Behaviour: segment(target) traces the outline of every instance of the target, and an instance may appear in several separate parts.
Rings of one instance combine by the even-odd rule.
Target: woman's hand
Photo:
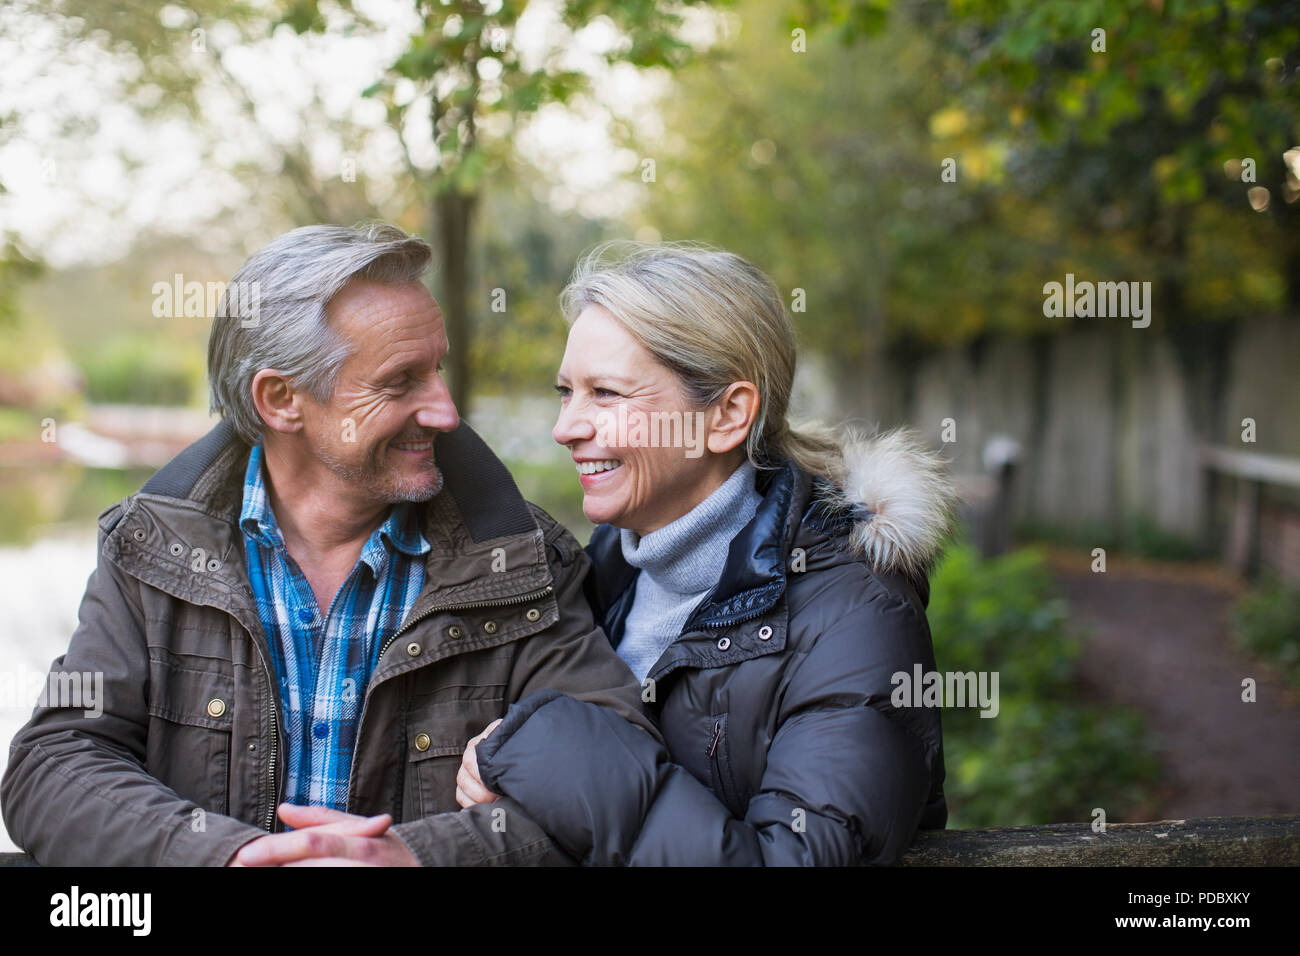
[[[484,786],[479,775],[476,753],[476,747],[479,742],[488,737],[501,722],[499,718],[490,723],[481,733],[470,740],[463,755],[462,764],[457,776],[456,799],[459,805],[466,808],[482,803],[495,802],[500,797]]]

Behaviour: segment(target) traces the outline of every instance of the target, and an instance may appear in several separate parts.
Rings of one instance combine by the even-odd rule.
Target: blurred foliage
[[[1300,688],[1300,588],[1285,582],[1274,575],[1264,579],[1258,587],[1239,598],[1233,609],[1233,621],[1236,638],[1240,646],[1249,652],[1275,664],[1292,685]]]
[[[87,398],[94,402],[158,405],[188,405],[195,401],[196,393],[204,379],[203,357],[190,349],[168,347],[154,338],[126,336],[115,338],[102,349],[82,357],[80,362],[87,379]]]
[[[559,310],[558,296],[582,251],[603,237],[598,225],[577,215],[562,215],[534,198],[531,187],[540,185],[539,177],[524,168],[499,178],[480,211],[480,236],[476,252],[482,265],[475,269],[475,283],[471,297],[476,318],[470,360],[477,391],[506,393],[518,389],[528,392],[550,394],[565,345],[567,328]]]
[[[12,329],[19,321],[16,293],[21,283],[28,281],[42,274],[43,268],[39,262],[27,254],[12,237],[0,243],[0,329]]]
[[[1073,272],[1081,279],[1152,280],[1156,323],[1176,325],[1199,318],[1237,319],[1300,304],[1297,209],[1282,151],[1300,142],[1300,98],[1296,97],[1297,28],[1261,5],[1231,4],[1228,24],[1206,24],[1208,4],[1137,4],[1121,16],[1116,5],[1042,0],[1019,2],[803,3],[747,1],[713,56],[682,71],[665,108],[664,136],[628,136],[640,155],[659,157],[659,182],[647,185],[640,222],[667,237],[703,239],[743,253],[771,273],[788,296],[803,288],[808,311],[794,314],[804,340],[837,356],[847,367],[892,341],[930,348],[969,342],[988,333],[1060,331],[1073,320],[1044,317],[1042,285]],[[1273,191],[1274,201],[1262,215],[1246,201],[1251,185],[1225,176],[1243,156],[1256,158],[1259,181]],[[1110,24],[1108,53],[1090,53],[1090,28]],[[1191,105],[1180,102],[1183,71],[1194,76]],[[953,160],[956,182],[943,181],[944,160]],[[806,52],[796,52],[800,30],[806,32]]]
[[[0,231],[0,330],[8,331],[19,323],[19,314],[16,293],[21,283],[31,280],[42,273],[43,268],[38,259],[22,247],[19,241],[10,231]],[[14,137],[16,129],[16,119],[13,115],[0,112],[0,146]],[[7,191],[4,182],[0,180],[0,204]]]
[[[548,377],[564,333],[549,320],[554,295],[581,247],[608,233],[700,239],[737,250],[771,273],[788,296],[802,289],[807,310],[793,313],[805,344],[835,357],[843,377],[883,347],[900,359],[993,335],[1060,331],[1073,321],[1042,316],[1042,285],[1064,277],[1156,281],[1155,322],[1177,325],[1204,319],[1231,320],[1300,306],[1300,152],[1288,169],[1283,152],[1300,143],[1300,0],[1260,2],[1055,0],[703,0],[567,0],[554,6],[537,53],[519,30],[527,0],[488,4],[464,0],[410,4],[416,28],[363,95],[385,106],[389,128],[403,138],[405,171],[385,198],[360,167],[357,183],[344,183],[325,157],[363,154],[367,130],[324,109],[317,89],[292,132],[278,128],[233,71],[232,50],[299,36],[308,54],[322,34],[368,38],[381,29],[348,0],[197,0],[184,6],[106,5],[94,0],[62,0],[38,9],[58,27],[69,51],[88,43],[127,58],[125,104],[147,117],[183,116],[217,147],[233,138],[266,146],[263,165],[247,157],[227,170],[246,188],[264,228],[250,242],[307,221],[349,222],[385,211],[409,231],[437,225],[435,194],[464,194],[464,228],[436,229],[438,245],[468,244],[435,271],[435,290],[463,296],[470,321],[456,331],[453,355],[495,389]],[[657,181],[640,184],[644,202],[624,222],[590,223],[553,212],[514,153],[518,125],[549,104],[587,105],[594,91],[566,53],[577,31],[609,28],[605,61],[672,73],[659,133],[653,117],[618,136],[637,156],[657,160]],[[683,38],[687,18],[718,26],[717,44],[691,46]],[[26,257],[12,247],[0,260],[0,280],[26,269]],[[221,95],[244,125],[221,127],[211,103]],[[1247,195],[1267,188],[1270,202],[1257,213]],[[1257,183],[1242,182],[1245,157],[1255,158]],[[1106,52],[1092,50],[1097,28],[1106,30]],[[506,292],[506,311],[491,309],[496,288]],[[943,181],[944,160],[955,162],[956,182]],[[0,282],[0,321],[12,282]]]
[[[603,55],[607,64],[625,63],[642,68],[678,68],[690,60],[694,48],[679,38],[683,10],[705,0],[659,3],[654,0],[562,0],[552,6],[564,29],[551,31],[541,55],[519,40],[519,21],[531,4],[526,0],[484,4],[478,0],[444,0],[439,4],[415,2],[422,22],[385,74],[362,93],[385,104],[391,126],[403,132],[411,115],[428,116],[438,154],[437,167],[432,177],[415,166],[407,149],[408,168],[416,179],[438,190],[476,194],[486,178],[511,152],[511,124],[551,103],[562,104],[589,90],[590,76],[566,66],[561,51],[573,41],[573,34],[598,20],[615,30],[618,38]],[[301,17],[301,29],[321,30],[325,24],[316,0],[293,0],[298,9],[310,8],[310,15]],[[349,4],[344,4],[352,15],[344,29],[358,29],[369,23]]]
[[[0,546],[24,546],[48,535],[51,525],[62,524],[93,527],[96,517],[109,505],[139,490],[155,470],[150,468],[109,469],[91,468],[68,462],[27,467],[11,467],[0,470]]]
[[[1081,644],[1068,628],[1066,602],[1054,596],[1052,579],[1041,554],[1029,548],[992,560],[983,560],[967,545],[950,546],[932,576],[928,614],[939,672],[998,671],[1000,711],[994,718],[980,718],[978,708],[946,709],[942,715],[951,829],[1092,820],[1092,808],[1103,807],[1110,821],[1143,819],[1149,791],[1159,777],[1159,764],[1139,718],[1126,712],[1088,702],[1075,679],[1075,667]]]
[[[1089,552],[1094,548],[1104,548],[1108,554],[1122,554],[1169,562],[1205,560],[1208,556],[1203,543],[1169,532],[1148,516],[1135,514],[1119,524],[1102,521],[1082,521],[1069,526],[1036,522],[1017,522],[1014,533],[1017,540],[1063,545]]]
[[[537,504],[568,529],[585,546],[595,526],[585,518],[582,508],[583,494],[573,466],[567,460],[560,464],[540,464],[533,461],[507,458],[505,462],[525,499]]]
[[[1165,307],[1181,317],[1184,306],[1193,317],[1206,313],[1206,303],[1191,291],[1198,267],[1188,248],[1195,212],[1203,203],[1233,210],[1238,221],[1264,214],[1271,222],[1265,254],[1287,284],[1286,306],[1300,308],[1300,152],[1300,108],[1300,0],[1148,0],[1142,4],[1108,0],[916,0],[916,21],[973,66],[954,106],[970,115],[970,135],[1004,137],[1014,154],[1036,169],[1073,221],[1084,227],[1133,232],[1154,255],[1154,273]],[[1248,179],[1241,165],[1247,157],[1256,164]]]

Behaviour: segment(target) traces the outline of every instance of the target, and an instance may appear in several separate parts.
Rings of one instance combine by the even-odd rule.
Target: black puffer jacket
[[[607,709],[543,690],[515,704],[496,731],[477,747],[480,772],[487,787],[515,799],[570,855],[593,865],[838,865],[893,863],[921,828],[943,828],[946,818],[940,714],[933,708],[894,708],[892,674],[936,669],[925,611],[928,595],[926,572],[943,532],[950,495],[937,460],[900,433],[846,447],[850,470],[842,490],[787,463],[779,472],[760,472],[761,503],[753,521],[733,539],[723,575],[649,673],[642,694],[670,749]],[[634,598],[636,571],[622,560],[617,529],[600,526],[587,549],[594,562],[587,592],[615,647]]]

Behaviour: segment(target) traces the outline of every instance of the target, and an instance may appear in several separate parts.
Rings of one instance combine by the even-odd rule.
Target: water
[[[5,609],[0,621],[0,739],[6,764],[10,739],[31,716],[36,698],[26,691],[34,674],[46,674],[53,660],[64,653],[78,622],[78,611],[89,577],[96,564],[96,530],[93,524],[49,529],[39,540],[25,547],[0,547],[0,606]],[[0,853],[17,849],[7,832],[0,828]]]

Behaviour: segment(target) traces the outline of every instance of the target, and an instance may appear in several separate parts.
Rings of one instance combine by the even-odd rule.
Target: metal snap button
[[[772,627],[765,625],[759,628],[758,635],[759,639],[763,641],[769,640],[772,636]]]
[[[133,536],[136,541],[143,541],[146,536],[145,530],[136,528],[133,532]]]
[[[215,558],[211,558],[207,563],[207,571],[212,572],[218,570],[221,566],[221,562]]]
[[[169,550],[172,555],[178,556],[182,554],[184,549],[183,545],[177,542],[173,542],[170,546]]]
[[[497,632],[498,626],[495,621],[486,621],[483,626],[485,632],[489,634],[494,634]]]
[[[406,651],[410,657],[417,657],[421,652],[421,645],[416,642],[411,642],[406,647]]]
[[[453,639],[458,639],[462,637],[463,631],[459,625],[453,625],[448,628],[448,636]]]
[[[717,646],[719,650],[724,651],[728,650],[731,645],[730,638],[724,637],[717,642]]]
[[[525,615],[526,619],[530,622],[536,622],[540,617],[540,612],[535,608],[530,608]]]
[[[215,718],[221,716],[225,713],[226,707],[225,701],[219,698],[214,698],[207,703],[207,712],[210,716]]]
[[[420,732],[416,734],[414,738],[414,744],[417,750],[421,752],[427,751],[431,744],[431,739],[427,733]]]

